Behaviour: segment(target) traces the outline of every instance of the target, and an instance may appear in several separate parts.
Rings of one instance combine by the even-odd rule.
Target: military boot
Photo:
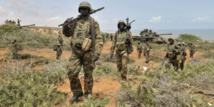
[[[73,95],[73,97],[68,101],[71,103],[78,101],[78,98],[83,96],[83,93],[75,95]]]

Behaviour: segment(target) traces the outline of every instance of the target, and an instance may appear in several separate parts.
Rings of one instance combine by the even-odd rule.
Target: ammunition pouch
[[[182,56],[180,55],[176,55],[176,60],[178,60],[178,61],[182,59]]]
[[[120,42],[116,43],[116,46],[119,51],[122,51],[126,49],[126,46],[124,42]]]
[[[92,44],[92,40],[88,38],[85,38],[82,44],[81,48],[83,51],[87,51],[91,48]]]

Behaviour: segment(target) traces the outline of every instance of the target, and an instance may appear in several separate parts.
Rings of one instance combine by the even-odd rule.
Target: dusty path
[[[115,107],[115,96],[117,92],[121,87],[121,84],[117,81],[119,81],[116,76],[112,77],[103,77],[99,79],[96,79],[94,80],[93,93],[92,97],[96,99],[98,99],[103,100],[101,99],[108,98],[109,100],[109,104],[105,107]],[[66,79],[65,83],[60,86],[57,88],[58,90],[63,92],[68,93],[68,97],[64,104],[62,105],[65,106],[68,104],[69,100],[73,95],[70,90],[70,86],[69,81],[70,80]],[[81,80],[82,88],[84,83],[82,78]],[[80,102],[78,103],[77,103],[74,105],[81,104],[81,102]]]

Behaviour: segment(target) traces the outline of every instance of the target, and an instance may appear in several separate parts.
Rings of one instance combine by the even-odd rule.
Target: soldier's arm
[[[129,30],[129,34],[130,44],[132,44],[133,43],[132,34]]]
[[[113,38],[111,50],[111,54],[113,54],[116,47],[117,37],[117,31],[113,36]]]
[[[96,39],[103,40],[102,39],[102,38],[99,25],[97,21],[95,21],[95,33]],[[103,42],[98,42],[97,44],[96,42],[95,50],[96,48],[95,52],[99,55],[101,54],[103,46]],[[97,41],[98,40],[96,40],[96,41]]]

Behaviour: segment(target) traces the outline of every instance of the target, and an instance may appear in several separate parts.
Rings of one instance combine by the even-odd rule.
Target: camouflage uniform
[[[12,55],[12,59],[17,59],[18,57],[18,53],[17,55],[18,50],[18,46],[16,42],[16,40],[10,42],[12,43],[12,44],[10,48]]]
[[[132,35],[131,32],[128,31],[128,33],[126,29],[122,29],[124,30],[119,30],[115,33],[113,41],[111,50],[111,54],[113,54],[116,47],[116,60],[118,72],[122,73],[121,74],[122,79],[126,80],[127,78],[127,66],[128,60],[127,45],[126,41],[127,39],[130,40],[131,43],[131,39]],[[119,21],[118,23],[118,27],[120,23],[124,23],[122,24],[126,25],[124,21]],[[128,34],[128,39],[127,36],[127,32]]]
[[[58,38],[59,43],[61,46],[62,48],[63,46],[63,39],[61,35],[59,35]]]
[[[84,17],[81,15],[79,16],[78,16],[73,35],[71,35],[71,44],[72,54],[67,65],[68,72],[68,76],[70,81],[70,85],[71,91],[72,91],[74,96],[73,95],[74,100],[72,99],[71,98],[70,102],[76,100],[76,97],[75,97],[77,94],[77,98],[83,94],[82,88],[79,77],[78,76],[80,72],[82,67],[83,67],[84,75],[84,94],[86,97],[90,94],[92,95],[93,80],[93,76],[92,74],[95,67],[95,57],[100,55],[101,50],[103,48],[99,48],[103,45],[97,45],[96,48],[100,50],[97,50],[95,54],[97,56],[94,56],[94,52],[93,51],[92,46],[86,51],[83,50],[82,47],[83,42],[86,38],[92,40],[92,31],[91,24],[92,26],[92,21],[94,22],[95,32],[95,38],[96,38],[101,35],[99,25],[92,17],[88,16],[89,17]],[[89,7],[91,12],[91,7],[89,3],[87,2],[82,2],[81,4],[80,2],[79,12],[82,5],[86,5],[82,7]]]
[[[189,45],[190,56],[192,59],[195,52],[195,47],[191,42]]]
[[[149,61],[150,54],[150,50],[153,48],[147,43],[145,47],[144,48],[144,55],[146,58],[146,63],[150,62]]]
[[[141,55],[143,48],[142,50],[142,45],[139,41],[137,46],[138,56],[139,60],[141,56]]]
[[[166,58],[168,58],[168,63],[166,64],[166,68],[170,68],[170,67],[172,64],[176,72],[178,70],[179,64],[180,63],[178,59],[179,57],[178,56],[180,53],[178,47],[174,44],[174,40],[171,38],[167,39],[170,40],[168,41],[173,40],[173,43],[171,43],[167,44],[167,51]]]
[[[59,43],[54,49],[55,52],[56,50],[56,59],[59,60],[61,59],[62,52],[62,48]]]
[[[186,55],[186,48],[184,42],[179,44],[178,45],[180,53],[180,60],[179,61],[180,65],[180,69],[183,70],[185,65],[186,57],[187,53]]]

